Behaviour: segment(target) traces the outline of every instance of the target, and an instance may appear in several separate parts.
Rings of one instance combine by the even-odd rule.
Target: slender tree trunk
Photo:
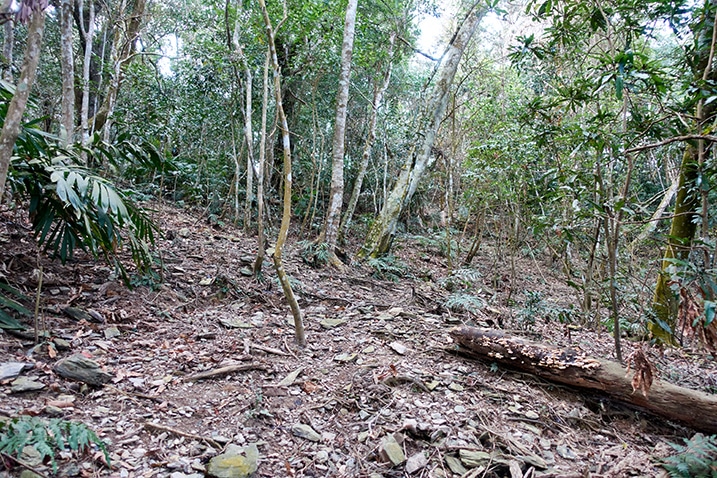
[[[253,268],[253,275],[256,280],[260,280],[265,253],[264,209],[264,174],[266,162],[266,143],[267,117],[269,90],[268,75],[271,55],[269,50],[267,50],[263,74],[261,129],[261,135],[259,147],[259,158],[256,166],[257,182],[257,231],[258,241],[257,256]]]
[[[2,78],[9,83],[13,81],[12,67],[13,63],[14,33],[15,21],[10,17],[5,23],[3,27],[4,29],[3,49],[2,68]],[[12,3],[12,0],[5,0],[2,11],[4,12],[8,11]]]
[[[271,54],[277,115],[282,136],[283,156],[283,207],[282,220],[273,255],[275,268],[285,296],[292,312],[294,319],[296,341],[302,347],[306,345],[306,341],[302,315],[283,265],[282,258],[283,247],[287,239],[291,216],[292,161],[291,156],[290,134],[282,100],[280,72],[274,37],[274,33],[264,0],[258,0],[266,27],[267,38]]]
[[[451,86],[464,51],[471,39],[478,25],[487,12],[487,7],[482,5],[474,7],[457,32],[447,50],[441,73],[435,85],[429,104],[429,116],[424,119],[425,126],[420,128],[418,137],[422,138],[416,157],[409,156],[406,161],[397,181],[385,202],[381,211],[369,230],[364,244],[358,254],[360,258],[375,257],[388,252],[398,219],[414,193],[428,165],[437,132],[446,110]]]
[[[341,69],[339,79],[339,87],[337,98],[336,114],[332,147],[332,174],[330,198],[326,219],[319,242],[326,242],[328,247],[329,261],[333,266],[344,267],[336,255],[336,246],[343,202],[344,186],[344,170],[345,136],[347,108],[349,93],[352,54],[355,29],[357,4],[359,0],[348,0],[345,20],[342,51]]]
[[[395,32],[390,35],[387,55],[388,59],[388,64],[381,84],[375,86],[370,116],[368,134],[364,146],[360,165],[352,190],[351,196],[340,227],[339,234],[339,241],[343,241],[346,233],[351,223],[358,201],[363,183],[370,159],[372,147],[376,139],[376,133],[378,118],[378,113],[383,101],[383,97],[389,85],[392,71],[392,54],[396,36]]]
[[[62,91],[61,111],[62,109],[60,136],[62,143],[66,146],[71,143],[75,125],[75,103],[73,37],[72,0],[61,0],[60,7],[61,53]]]
[[[85,41],[83,64],[83,69],[82,84],[83,84],[80,116],[81,128],[81,142],[84,147],[89,143],[89,113],[90,91],[90,70],[92,54],[92,46],[94,35],[94,19],[95,15],[94,0],[89,0],[89,19],[87,25],[84,24],[84,15],[83,10],[84,4],[83,0],[79,0],[79,6],[80,28]]]
[[[8,108],[0,137],[0,205],[4,197],[5,187],[14,146],[21,129],[21,123],[27,104],[28,99],[35,80],[37,68],[40,57],[45,20],[45,11],[33,11],[29,22],[24,58],[15,92]]]
[[[115,32],[112,49],[113,72],[107,92],[101,105],[90,120],[90,128],[94,131],[105,129],[107,135],[110,129],[108,123],[111,119],[116,105],[116,101],[125,72],[135,55],[136,43],[142,28],[146,5],[146,0],[134,0],[133,6],[130,12],[126,12],[127,8],[127,2],[123,1],[120,10],[120,15],[126,15],[124,22],[120,22],[124,28],[119,25],[115,27]]]

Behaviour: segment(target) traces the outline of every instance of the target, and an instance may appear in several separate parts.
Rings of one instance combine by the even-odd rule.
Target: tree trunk
[[[23,63],[13,97],[8,107],[0,138],[0,205],[4,197],[6,181],[14,146],[20,132],[22,118],[24,114],[29,96],[35,80],[37,68],[40,57],[45,20],[45,11],[33,11],[29,25]]]
[[[124,29],[119,26],[115,27],[115,31],[112,49],[113,72],[107,92],[101,105],[89,121],[92,131],[99,131],[106,127],[114,112],[119,91],[125,72],[135,55],[136,44],[143,22],[146,4],[146,0],[135,0],[131,12],[125,12],[127,3],[123,2],[123,6],[120,10],[120,15],[125,15],[124,25]]]
[[[351,69],[351,62],[356,22],[357,0],[348,0],[343,37],[341,68],[339,78],[339,86],[337,97],[336,113],[332,146],[332,173],[330,197],[326,218],[319,242],[325,242],[328,247],[329,262],[338,267],[344,267],[336,255],[336,246],[343,202],[344,186],[344,162],[346,121]]]
[[[8,82],[13,82],[13,77],[12,71],[13,61],[14,35],[14,28],[15,24],[14,20],[10,18],[5,23],[3,27],[4,29],[3,49],[2,68],[2,79]],[[8,11],[12,3],[12,0],[5,0],[2,11],[4,12]]]
[[[302,347],[306,345],[305,333],[303,323],[302,315],[283,265],[282,258],[283,247],[287,238],[291,215],[292,162],[291,155],[290,134],[286,117],[283,107],[282,100],[280,73],[274,38],[274,33],[264,0],[259,0],[259,2],[266,27],[267,38],[271,54],[277,115],[282,136],[283,156],[283,211],[280,229],[275,246],[273,257],[276,272],[294,319],[296,341]]]
[[[388,64],[381,84],[375,86],[370,116],[368,134],[364,146],[361,160],[348,205],[342,220],[339,230],[339,241],[343,241],[346,233],[350,225],[357,205],[365,175],[367,170],[373,144],[376,138],[376,133],[378,118],[378,113],[383,101],[383,97],[389,85],[392,71],[392,54],[396,36],[395,32],[390,36],[387,54]]]
[[[452,83],[464,51],[471,39],[478,25],[487,12],[487,6],[476,5],[462,24],[452,40],[445,54],[441,73],[436,83],[429,104],[428,115],[423,122],[425,126],[419,128],[418,138],[421,138],[418,152],[414,152],[408,157],[400,174],[380,213],[373,223],[362,247],[358,254],[360,258],[373,257],[388,253],[399,216],[415,192],[428,165],[437,132],[446,110]]]
[[[695,186],[698,175],[697,152],[693,146],[688,145],[684,154],[680,169],[675,207],[667,244],[663,258],[660,272],[658,276],[652,305],[656,320],[649,323],[648,327],[653,336],[661,342],[672,343],[679,302],[679,298],[670,287],[671,278],[668,269],[673,263],[671,259],[688,260],[692,241],[698,225],[693,221],[700,198]]]
[[[669,267],[673,264],[671,259],[687,260],[697,228],[696,217],[701,214],[704,235],[708,223],[707,210],[707,189],[701,187],[707,183],[705,166],[707,154],[705,142],[699,139],[695,144],[688,144],[681,164],[678,189],[668,243],[664,255],[653,298],[653,311],[656,319],[647,325],[657,342],[674,343],[675,328],[679,300],[670,287]],[[693,78],[704,83],[714,82],[717,78],[717,72],[713,67],[713,61],[717,39],[717,0],[710,0],[705,3],[705,8],[699,10],[700,17],[695,19],[694,44],[693,58],[696,65]],[[698,98],[695,116],[697,124],[695,126],[696,132],[703,132],[713,120],[716,107],[715,103],[705,104],[704,98]],[[702,214],[697,213],[701,204]]]
[[[592,357],[580,352],[537,343],[515,337],[508,336],[499,331],[463,326],[452,330],[451,334],[455,341],[482,359],[532,374],[551,381],[582,389],[599,391],[618,401],[626,403],[671,420],[680,422],[699,431],[717,434],[717,396],[681,387],[655,379],[646,396],[642,391],[633,389],[634,378],[628,377],[628,371],[617,363]],[[634,373],[638,373],[642,370],[636,363]]]
[[[263,74],[263,81],[261,127],[261,135],[259,147],[259,158],[256,166],[257,184],[257,231],[258,241],[257,256],[253,266],[253,275],[256,280],[260,279],[265,253],[264,212],[264,173],[266,162],[266,141],[268,98],[269,94],[268,75],[271,55],[269,50],[267,50]]]
[[[75,125],[75,101],[73,37],[72,0],[61,0],[60,9],[61,53],[62,89],[61,111],[62,109],[60,136],[62,143],[66,146],[71,143]]]
[[[81,132],[81,142],[84,147],[89,143],[89,114],[90,92],[90,70],[92,54],[92,46],[94,35],[94,19],[95,15],[94,0],[89,0],[89,19],[86,27],[84,23],[83,0],[79,0],[79,5],[80,29],[85,40],[83,64],[82,88],[82,98],[80,114]]]

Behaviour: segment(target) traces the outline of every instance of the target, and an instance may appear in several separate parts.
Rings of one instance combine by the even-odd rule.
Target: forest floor
[[[284,258],[304,314],[308,344],[303,350],[294,345],[293,323],[269,261],[265,265],[266,279],[262,284],[242,274],[255,252],[255,239],[230,226],[211,226],[203,216],[163,204],[152,214],[165,234],[158,244],[165,267],[163,281],[139,280],[132,290],[124,287],[110,268],[81,254],[64,266],[43,258],[42,315],[54,342],[35,348],[33,341],[0,332],[0,362],[30,362],[34,367],[23,374],[46,386],[41,391],[12,393],[10,379],[0,383],[0,416],[51,415],[88,424],[109,444],[111,471],[96,460],[101,456],[58,456],[61,476],[201,476],[209,459],[228,444],[259,444],[258,477],[338,477],[589,477],[660,476],[659,458],[672,453],[670,445],[694,434],[691,430],[607,400],[456,354],[448,331],[462,323],[517,329],[519,316],[536,321],[526,332],[532,340],[580,349],[599,357],[612,358],[613,345],[610,333],[546,321],[544,309],[529,308],[529,295],[556,310],[573,302],[575,295],[556,272],[539,259],[520,259],[510,293],[510,266],[487,244],[476,257],[469,290],[487,303],[478,314],[456,313],[446,308],[448,281],[445,259],[417,238],[396,238],[393,251],[411,270],[396,282],[376,278],[368,265],[354,264],[344,273],[329,268],[313,269],[302,262],[296,242],[288,245]],[[34,298],[38,282],[38,256],[28,223],[17,213],[5,211],[0,217],[0,271],[9,283]],[[717,370],[713,356],[684,349],[663,351],[646,347],[662,377],[691,388],[716,392]],[[103,387],[87,387],[53,373],[56,360],[79,352],[101,364],[113,379]],[[409,461],[395,466],[385,462],[387,436],[395,437]],[[90,311],[94,320],[74,320],[62,312],[68,306]],[[200,380],[195,374],[236,365],[235,371]],[[624,356],[638,344],[626,340]],[[49,475],[47,462],[34,468]],[[509,292],[518,307],[505,305]]]

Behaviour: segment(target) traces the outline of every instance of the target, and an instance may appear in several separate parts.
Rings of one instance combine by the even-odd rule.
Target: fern
[[[485,304],[483,300],[475,296],[464,293],[454,293],[449,296],[444,303],[445,307],[451,310],[460,312],[463,311],[476,314]]]
[[[675,478],[717,478],[717,435],[707,436],[698,433],[690,439],[683,439],[684,445],[670,443],[670,446],[678,453],[662,460],[661,466],[665,468],[668,472],[670,477]]]
[[[446,290],[451,292],[462,289],[468,289],[474,286],[474,284],[480,280],[481,276],[480,272],[474,269],[467,268],[453,270],[450,275],[442,280],[441,284]]]
[[[367,264],[374,270],[373,277],[383,280],[388,280],[396,282],[401,278],[407,276],[409,272],[408,266],[391,254],[374,258],[367,259]]]
[[[316,243],[311,241],[303,240],[298,243],[300,250],[300,255],[303,261],[308,265],[314,268],[320,268],[324,266],[328,263],[329,256],[328,249],[328,244],[324,242],[320,243]]]
[[[43,460],[49,457],[53,468],[53,472],[57,472],[57,464],[55,460],[55,452],[68,449],[81,454],[91,451],[95,444],[103,453],[108,467],[111,461],[105,443],[99,439],[95,432],[82,423],[55,419],[47,421],[37,417],[27,416],[19,416],[21,417],[0,421],[0,453],[20,458],[24,447],[31,446],[38,452]]]

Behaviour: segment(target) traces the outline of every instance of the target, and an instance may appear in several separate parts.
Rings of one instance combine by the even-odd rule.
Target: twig
[[[250,347],[259,350],[269,353],[282,356],[288,356],[288,354],[279,349],[272,348],[268,347],[258,344],[254,343],[250,343]]]
[[[205,379],[218,377],[221,376],[236,372],[250,370],[266,370],[266,367],[260,364],[241,364],[239,365],[231,365],[212,370],[191,375],[184,378],[184,382],[192,382]]]
[[[137,398],[145,399],[152,401],[156,403],[163,403],[167,401],[159,397],[151,395],[134,392],[125,391],[111,385],[105,385],[105,388],[115,391],[120,394],[128,397],[132,399]],[[166,403],[170,404],[169,402]]]
[[[34,314],[35,336],[35,344],[39,344],[39,310],[43,278],[43,269],[42,265],[39,265],[39,273],[37,290],[35,304]],[[38,256],[38,263],[39,261],[39,254]]]
[[[167,432],[179,436],[196,440],[203,441],[218,449],[218,450],[222,450],[223,446],[215,440],[211,438],[186,432],[175,428],[150,422],[145,422],[144,427],[149,430],[156,431]]]
[[[285,337],[283,341],[286,350],[287,350],[292,357],[298,361],[299,360],[298,356],[294,353],[288,345]]]

